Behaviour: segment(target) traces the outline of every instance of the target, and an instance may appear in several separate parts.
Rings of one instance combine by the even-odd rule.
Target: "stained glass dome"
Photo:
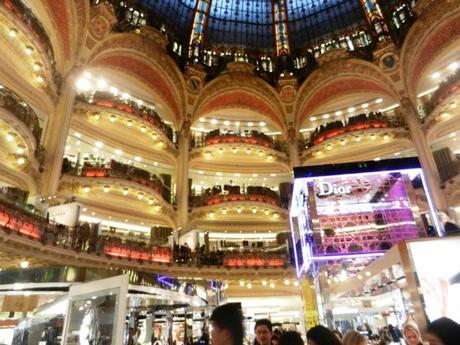
[[[139,6],[174,31],[185,42],[192,43],[195,36],[204,46],[213,47],[239,47],[261,51],[273,51],[281,39],[281,44],[290,45],[292,49],[301,48],[325,38],[329,35],[339,34],[367,24],[369,19],[366,15],[365,6],[376,1],[362,0],[133,0],[128,2],[128,6]],[[398,0],[384,0],[385,8],[396,4]]]

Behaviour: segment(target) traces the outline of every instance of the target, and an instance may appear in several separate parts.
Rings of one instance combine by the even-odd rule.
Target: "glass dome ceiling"
[[[367,0],[132,0],[129,5],[138,4],[158,18],[184,38],[198,37],[202,40],[203,46],[214,47],[224,46],[229,47],[242,47],[254,50],[273,50],[280,38],[285,39],[292,49],[304,47],[330,35],[344,32],[367,24],[366,16],[363,3],[374,2]],[[385,5],[398,2],[395,0],[385,0]]]

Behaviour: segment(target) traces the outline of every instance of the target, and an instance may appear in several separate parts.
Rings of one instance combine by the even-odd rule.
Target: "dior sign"
[[[327,182],[318,182],[317,184],[318,190],[317,195],[321,197],[322,196],[336,195],[339,196],[350,194],[352,193],[352,187],[350,186],[338,186],[334,184]]]

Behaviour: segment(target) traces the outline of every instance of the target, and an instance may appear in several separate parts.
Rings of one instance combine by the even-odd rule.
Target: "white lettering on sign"
[[[339,196],[349,194],[353,193],[352,192],[352,187],[350,186],[338,186],[334,184],[327,182],[320,182],[316,185],[318,185],[318,191],[317,195],[320,196],[325,196],[334,195],[332,194]]]

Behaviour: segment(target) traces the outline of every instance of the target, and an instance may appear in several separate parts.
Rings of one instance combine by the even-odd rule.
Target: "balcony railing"
[[[190,203],[191,207],[210,206],[227,202],[236,202],[247,201],[268,203],[269,204],[280,207],[287,207],[287,205],[282,205],[279,194],[267,187],[248,186],[244,192],[241,192],[241,186],[235,186],[225,185],[223,192],[221,186],[216,186],[206,189],[202,195],[190,196]]]
[[[0,6],[4,7],[9,11],[25,26],[29,28],[33,32],[35,36],[33,40],[40,45],[46,54],[52,70],[54,83],[58,89],[61,84],[61,76],[57,71],[53,48],[50,40],[48,34],[41,23],[29,8],[20,0],[0,0]]]
[[[123,241],[118,238],[112,238],[108,236],[99,236],[91,232],[89,224],[85,223],[73,228],[50,222],[41,216],[27,212],[24,208],[18,204],[10,203],[0,200],[0,229],[8,233],[13,232],[33,240],[39,241],[45,245],[50,245],[73,251],[99,256],[104,255],[109,258],[117,258],[121,260],[129,260],[143,262],[178,265],[185,264],[196,266],[209,265],[230,267],[256,267],[277,268],[286,267],[289,262],[286,255],[253,251],[245,253],[227,253],[220,251],[205,251],[193,252],[187,247],[181,246],[174,249],[132,241]]]
[[[271,137],[261,132],[255,130],[238,132],[234,131],[224,131],[218,129],[211,131],[202,137],[196,135],[192,140],[192,147],[202,147],[220,144],[237,144],[239,143],[256,145],[271,149],[285,153],[287,152],[286,144],[281,141],[272,139]]]
[[[441,83],[436,91],[434,91],[429,102],[424,105],[426,113],[429,114],[440,104],[450,96],[455,93],[460,89],[460,68],[459,68],[444,81]]]
[[[85,162],[82,166],[72,165],[69,160],[64,159],[62,171],[65,174],[87,177],[100,178],[106,177],[124,179],[143,185],[149,188],[162,196],[165,201],[171,204],[171,189],[164,185],[161,179],[151,172],[138,168],[134,166],[125,164],[112,160],[107,163],[95,163]]]
[[[372,112],[368,114],[362,114],[349,118],[345,123],[339,120],[322,125],[316,128],[312,134],[306,146],[310,148],[316,145],[320,144],[326,140],[348,133],[368,129],[389,128],[400,127],[405,124],[398,118],[391,118],[382,114],[379,112]]]
[[[40,144],[42,132],[42,128],[40,126],[39,119],[37,115],[33,109],[23,100],[13,92],[4,86],[0,85],[0,106],[9,112],[13,115],[20,121],[26,125],[26,126],[31,132],[35,139],[36,145],[36,149],[34,153],[35,156],[41,165],[43,163],[44,155],[44,148]]]
[[[156,111],[150,106],[145,105],[129,99],[124,99],[120,96],[116,96],[109,92],[96,91],[94,94],[78,94],[78,100],[90,104],[94,104],[106,108],[117,110],[131,114],[161,130],[170,141],[174,143],[174,132],[172,128],[163,121]]]

